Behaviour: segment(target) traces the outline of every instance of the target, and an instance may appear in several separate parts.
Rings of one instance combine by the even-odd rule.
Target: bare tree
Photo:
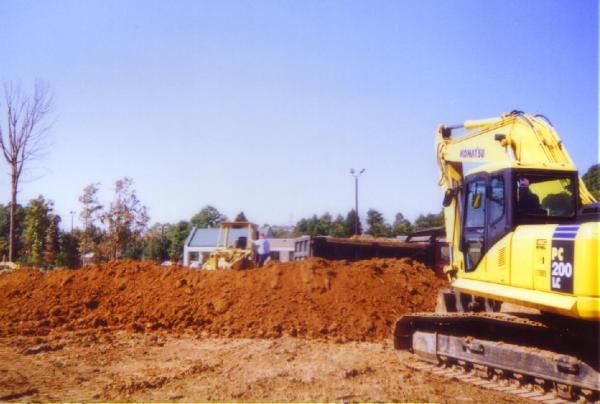
[[[149,220],[147,209],[138,198],[133,186],[133,179],[126,177],[115,182],[115,197],[108,210],[103,216],[104,221],[107,227],[107,238],[106,243],[109,257],[113,260],[126,256],[124,253],[127,248],[131,248],[136,242],[141,240],[144,231]]]
[[[4,84],[4,97],[6,105],[6,126],[4,130],[0,125],[0,148],[9,167],[11,182],[10,225],[9,236],[9,260],[13,261],[15,257],[15,246],[16,210],[18,187],[24,167],[26,163],[39,157],[43,147],[45,136],[50,126],[43,126],[42,123],[51,110],[53,103],[53,98],[46,84],[40,80],[36,80],[34,85],[33,94],[29,95],[23,92],[19,86],[10,82]]]

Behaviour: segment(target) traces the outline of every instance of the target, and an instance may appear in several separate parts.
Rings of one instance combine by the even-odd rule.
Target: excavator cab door
[[[510,171],[506,170],[489,174],[483,173],[470,176],[466,179],[466,188],[465,213],[463,229],[463,251],[465,255],[465,272],[474,271],[483,256],[491,248],[510,231],[510,206],[509,202],[511,191],[507,184],[510,184]]]
[[[466,188],[466,203],[463,238],[463,250],[465,254],[465,270],[469,272],[474,270],[482,257],[485,250],[485,232],[486,190],[486,176],[477,176],[468,182]]]
[[[506,235],[511,229],[511,204],[509,203],[511,195],[510,182],[510,171],[491,174],[488,179],[487,196],[487,211],[486,240],[488,248],[492,247],[495,243]]]

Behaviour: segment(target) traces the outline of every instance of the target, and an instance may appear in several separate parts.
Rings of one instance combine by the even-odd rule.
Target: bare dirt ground
[[[436,278],[430,268],[409,260],[381,259],[353,262],[312,259],[288,264],[275,263],[260,269],[241,271],[201,271],[178,267],[163,267],[147,262],[119,261],[79,270],[55,270],[45,273],[32,269],[21,269],[0,275],[0,401],[335,401],[518,402],[515,397],[408,369],[406,363],[412,358],[410,354],[393,350],[391,332],[394,322],[404,313],[433,310],[438,290],[446,285],[446,281]]]
[[[205,339],[187,335],[132,334],[121,331],[101,335],[89,334],[40,337],[0,338],[0,401],[164,401],[329,401],[460,402],[486,403],[519,402],[515,397],[408,369],[404,363],[412,359],[410,353],[394,351],[392,344],[363,342],[334,343],[286,336],[278,339],[216,338]]]

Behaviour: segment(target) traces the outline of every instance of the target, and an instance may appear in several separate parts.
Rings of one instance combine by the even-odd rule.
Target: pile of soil
[[[376,259],[354,262],[334,261],[312,258],[307,260],[287,263],[272,263],[263,268],[240,271],[226,270],[204,271],[178,267],[162,267],[153,263],[134,261],[118,261],[77,270],[61,269],[43,273],[33,269],[22,269],[0,275],[0,336],[19,335],[46,335],[53,331],[125,329],[131,332],[191,332],[206,336],[269,338],[284,335],[333,339],[337,341],[375,341],[390,338],[391,328],[396,319],[406,312],[431,311],[434,307],[438,289],[446,286],[446,282],[436,277],[432,270],[421,264],[407,259]]]

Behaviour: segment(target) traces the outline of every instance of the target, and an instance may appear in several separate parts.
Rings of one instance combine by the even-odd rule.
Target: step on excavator
[[[450,250],[450,263],[444,269],[452,287],[439,295],[435,313],[416,313],[400,317],[394,328],[394,344],[397,349],[410,349],[419,359],[443,368],[460,368],[485,379],[504,380],[538,389],[565,400],[595,401],[600,399],[600,332],[600,207],[583,183],[571,158],[549,120],[543,116],[514,111],[497,118],[466,122],[461,125],[439,126],[435,140],[443,199],[446,235]]]

